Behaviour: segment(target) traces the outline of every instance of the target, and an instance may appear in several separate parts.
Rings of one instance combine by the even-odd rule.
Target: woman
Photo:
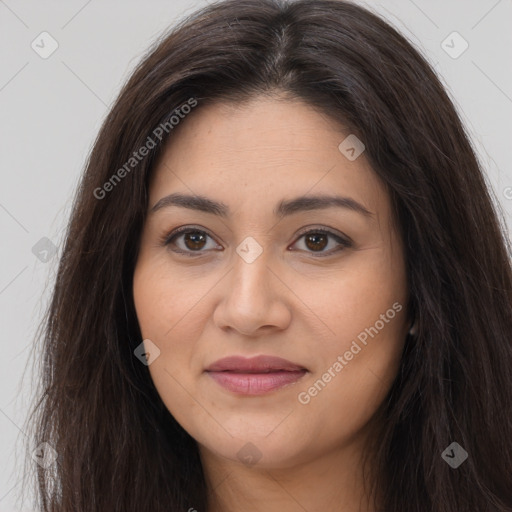
[[[429,65],[394,28],[361,7],[343,1],[230,0],[208,7],[184,22],[152,49],[123,88],[95,143],[76,198],[53,297],[45,323],[42,391],[33,412],[34,446],[55,450],[55,461],[37,465],[40,511],[138,510],[259,511],[512,511],[512,279],[509,246],[473,150],[454,108]]]

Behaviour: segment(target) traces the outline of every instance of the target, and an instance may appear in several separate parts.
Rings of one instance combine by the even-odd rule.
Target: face
[[[150,184],[148,213],[134,275],[133,292],[137,316],[150,362],[148,367],[156,389],[171,414],[199,444],[200,450],[242,464],[251,459],[264,467],[287,467],[345,447],[359,438],[383,400],[395,376],[408,327],[406,305],[408,296],[402,243],[392,219],[389,196],[362,153],[359,158],[352,138],[338,147],[350,134],[309,106],[296,100],[257,98],[241,106],[220,103],[196,108],[179,126],[155,168]],[[177,195],[207,198],[201,203]]]

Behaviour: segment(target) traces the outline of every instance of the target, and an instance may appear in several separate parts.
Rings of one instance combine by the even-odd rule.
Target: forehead
[[[172,135],[153,172],[150,189],[151,205],[164,195],[176,191],[207,196],[212,196],[236,207],[256,208],[268,199],[275,203],[283,198],[311,193],[320,194],[338,193],[352,196],[380,215],[385,214],[389,206],[386,190],[363,154],[351,162],[338,147],[350,134],[342,125],[302,101],[279,98],[258,97],[245,104],[215,103],[199,106],[183,120]]]

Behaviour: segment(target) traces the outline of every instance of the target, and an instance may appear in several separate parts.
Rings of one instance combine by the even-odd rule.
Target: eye
[[[347,248],[352,247],[352,243],[347,237],[347,239],[329,230],[321,228],[315,228],[301,234],[300,238],[298,240],[294,245],[304,238],[303,245],[305,248],[306,252],[319,253],[315,256],[321,257],[328,256]],[[335,247],[328,250],[323,250],[330,245]],[[335,243],[331,244],[329,243],[333,240]]]
[[[192,227],[182,227],[172,232],[164,238],[163,245],[168,246],[174,246],[173,251],[182,254],[189,256],[198,256],[207,250],[222,250],[221,246],[217,245],[206,231]],[[299,241],[303,239],[304,248],[300,249],[307,252],[318,253],[314,256],[321,257],[327,256],[353,246],[349,238],[345,238],[329,230],[322,228],[316,228],[302,233],[299,238],[293,245],[297,245]],[[324,250],[331,245],[335,245],[328,250]],[[208,238],[211,242],[208,247]]]
[[[176,230],[164,238],[164,246],[173,245],[178,249],[171,249],[175,252],[191,256],[199,255],[204,249],[209,250],[214,250],[220,247],[215,243],[208,245],[208,238],[213,242],[213,238],[205,231],[191,227],[184,227]]]

